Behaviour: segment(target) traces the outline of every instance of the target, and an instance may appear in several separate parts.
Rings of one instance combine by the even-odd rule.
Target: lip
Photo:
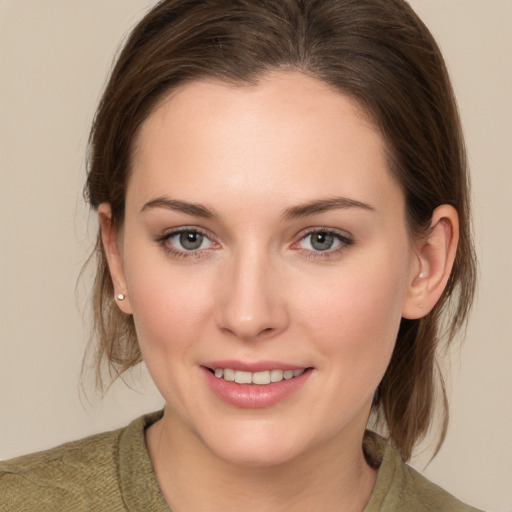
[[[284,400],[302,388],[312,374],[313,369],[309,367],[262,361],[255,363],[245,363],[238,361],[218,361],[208,363],[200,367],[209,389],[220,399],[231,406],[247,409],[253,409],[270,407]],[[229,368],[237,370],[254,372],[275,369],[291,370],[304,368],[306,370],[300,376],[278,382],[265,385],[249,384],[238,384],[234,382],[229,382],[215,376],[211,370],[217,368]]]
[[[229,368],[235,370],[254,372],[277,369],[287,370],[306,369],[308,366],[299,365],[295,365],[274,361],[266,360],[268,361],[247,362],[232,360],[215,360],[217,361],[205,362],[201,366],[214,370],[217,368]]]

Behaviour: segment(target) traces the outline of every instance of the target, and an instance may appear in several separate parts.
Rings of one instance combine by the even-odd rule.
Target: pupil
[[[185,249],[190,250],[198,249],[201,245],[203,240],[203,236],[199,233],[195,232],[183,232],[180,236],[180,243]]]
[[[334,239],[333,235],[326,233],[316,233],[313,237],[311,243],[313,248],[320,251],[324,251],[329,249],[333,246]]]

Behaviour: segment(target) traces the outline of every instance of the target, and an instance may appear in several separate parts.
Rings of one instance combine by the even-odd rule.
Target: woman
[[[400,0],[330,1],[171,1],[160,2],[134,29],[113,70],[93,125],[87,195],[100,220],[95,298],[98,369],[105,360],[118,375],[143,360],[166,402],[164,411],[138,419],[126,428],[2,464],[0,478],[6,510],[267,510],[472,510],[403,465],[431,425],[437,384],[435,350],[445,320],[450,339],[464,323],[473,296],[475,267],[470,233],[466,165],[458,115],[443,60],[430,33],[407,5]],[[386,431],[389,443],[366,429],[370,417]]]

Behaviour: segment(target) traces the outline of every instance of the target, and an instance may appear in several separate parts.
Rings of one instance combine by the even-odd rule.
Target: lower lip
[[[218,398],[235,407],[252,409],[270,407],[285,399],[301,388],[306,382],[311,374],[311,369],[308,369],[303,373],[300,376],[278,382],[265,385],[250,384],[238,384],[234,382],[229,382],[221,378],[216,377],[208,368],[201,367],[209,387]]]

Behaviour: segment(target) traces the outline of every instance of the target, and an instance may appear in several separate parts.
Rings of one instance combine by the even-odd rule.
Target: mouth
[[[284,380],[289,380],[300,376],[310,368],[286,369],[275,369],[252,372],[248,371],[236,370],[229,368],[206,368],[219,379],[229,382],[233,382],[237,384],[243,384],[264,386],[269,384],[278,383]]]
[[[304,387],[314,373],[314,368],[310,367],[298,366],[275,362],[268,362],[247,363],[239,361],[213,361],[201,367],[209,388],[217,397],[231,406],[249,409],[270,407],[284,400],[289,396],[298,392]]]

